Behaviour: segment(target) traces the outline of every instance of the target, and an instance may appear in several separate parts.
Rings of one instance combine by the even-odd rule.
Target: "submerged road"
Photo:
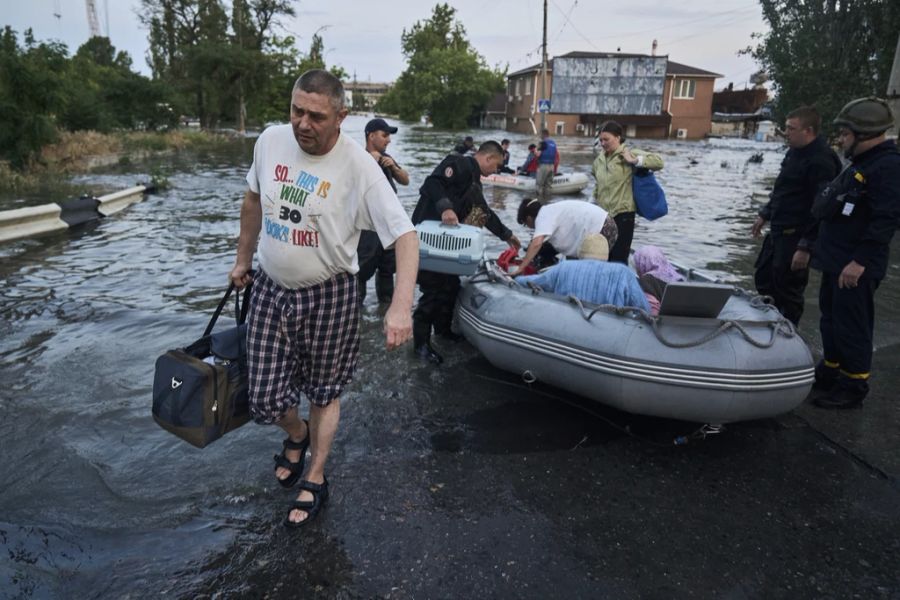
[[[304,596],[358,598],[900,598],[897,435],[897,410],[884,393],[875,393],[864,410],[826,414],[811,407],[779,419],[729,425],[722,433],[675,447],[673,437],[691,433],[695,426],[673,421],[639,418],[590,405],[551,388],[533,388],[495,370],[463,343],[448,353],[449,363],[440,371],[412,363],[405,381],[379,380],[392,358],[371,354],[364,367],[375,379],[349,401],[329,476],[334,496],[319,522],[303,533],[283,530],[279,521],[289,495],[269,483],[253,525],[207,565],[220,573],[191,588],[190,594],[280,598]],[[477,390],[455,386],[453,381],[474,378],[481,382]],[[347,452],[350,438],[363,450]]]

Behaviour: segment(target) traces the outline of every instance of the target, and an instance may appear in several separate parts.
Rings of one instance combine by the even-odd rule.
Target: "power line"
[[[623,34],[607,36],[610,39],[620,39],[653,33],[660,31],[670,30],[674,27],[678,27],[699,22],[706,20],[715,18],[726,15],[747,13],[756,11],[758,7],[751,7],[742,9],[725,11],[707,15],[698,18],[680,22],[651,29],[623,33]]]

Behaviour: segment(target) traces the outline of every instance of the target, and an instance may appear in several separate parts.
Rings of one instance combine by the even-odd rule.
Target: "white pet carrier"
[[[447,226],[439,221],[424,221],[416,226],[420,247],[420,269],[448,274],[463,275],[473,275],[483,257],[484,247],[484,236],[482,228],[466,225]]]

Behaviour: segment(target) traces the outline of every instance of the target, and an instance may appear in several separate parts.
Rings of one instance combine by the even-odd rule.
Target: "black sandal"
[[[307,433],[305,439],[300,442],[295,442],[289,437],[283,441],[283,449],[280,454],[274,455],[275,467],[276,472],[279,467],[284,468],[290,471],[289,475],[283,479],[276,478],[282,487],[287,488],[293,487],[302,475],[303,473],[306,455],[310,441],[310,431],[308,421],[304,420],[307,427]],[[285,450],[301,450],[300,458],[298,462],[290,462],[285,455]]]
[[[323,507],[329,496],[329,491],[327,478],[325,478],[322,484],[318,484],[305,480],[300,481],[299,489],[309,491],[313,496],[313,501],[304,501],[296,500],[292,503],[284,522],[285,526],[291,528],[299,528],[313,521]],[[306,519],[297,522],[289,520],[292,510],[301,510],[307,513]]]

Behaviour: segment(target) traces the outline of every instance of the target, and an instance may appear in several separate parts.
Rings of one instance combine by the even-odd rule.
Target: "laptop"
[[[671,282],[666,287],[660,303],[659,315],[695,317],[702,318],[716,318],[734,292],[734,287],[726,284],[691,282]]]

